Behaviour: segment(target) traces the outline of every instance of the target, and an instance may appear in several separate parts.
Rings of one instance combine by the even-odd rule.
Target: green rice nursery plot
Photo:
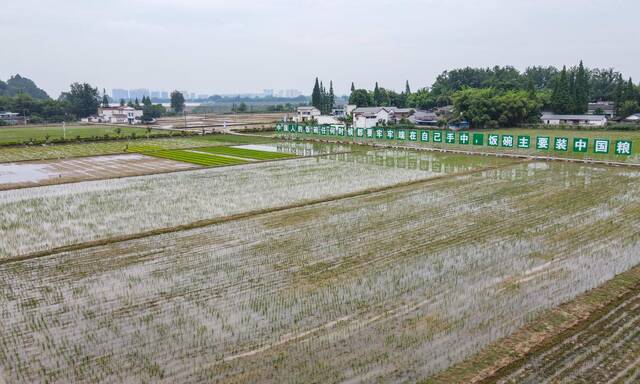
[[[141,139],[121,141],[110,141],[64,144],[0,147],[0,162],[8,162],[30,160],[39,160],[101,155],[134,152],[146,152],[159,150],[193,148],[205,146],[245,144],[271,143],[275,140],[264,138],[257,138],[250,136],[224,135],[216,135],[162,138],[158,139]]]
[[[10,263],[0,263],[0,320],[0,366],[10,382],[315,382],[418,382],[509,334],[544,310],[571,299],[640,262],[640,172],[630,169],[552,162],[509,162],[488,156],[503,166],[433,178],[379,191],[227,221],[208,226]],[[272,197],[271,206],[291,197],[300,185],[309,193],[325,187],[310,180],[331,180],[330,191],[345,193],[342,181],[365,186],[364,169],[383,180],[413,168],[410,161],[376,166],[353,154],[354,161],[313,158],[242,166],[253,172],[237,173],[227,182],[218,176],[210,183],[220,195],[207,195],[202,202],[221,204],[230,195],[248,205],[257,203],[243,188],[243,180],[273,179],[273,184],[257,186],[263,198]],[[0,194],[0,201],[16,200],[19,206],[4,205],[0,212],[11,212],[21,219],[9,223],[7,236],[37,232],[29,223],[71,236],[75,215],[95,227],[99,215],[80,209],[81,205],[130,225],[132,218],[122,214],[132,207],[95,204],[111,197],[119,203],[137,199],[136,187],[108,186],[84,183],[86,191],[75,190],[68,195],[71,200],[86,202],[68,208],[64,228],[54,228],[61,219],[53,217],[43,222],[31,212],[54,212],[69,203],[58,198],[67,191],[49,189],[34,200],[19,202],[20,197]],[[186,191],[163,205],[151,197],[154,221],[200,210],[206,203],[172,207],[186,197],[202,193],[193,187],[220,168],[192,173],[193,184],[175,178],[163,185],[142,184],[144,191],[163,190],[163,197]],[[283,179],[281,167],[295,163],[306,172],[289,170]],[[451,159],[463,170],[469,160]],[[114,222],[97,223],[100,231],[111,227]],[[145,209],[136,209],[135,219],[146,217]],[[442,159],[431,157],[429,168]],[[332,163],[331,168],[309,166]],[[414,168],[421,169],[419,156]]]
[[[292,158],[296,157],[295,155],[288,153],[273,152],[256,150],[243,148],[229,147],[208,147],[204,148],[197,148],[198,151],[216,154],[226,155],[243,158],[259,160],[271,160]]]
[[[142,152],[142,154],[178,161],[211,167],[216,166],[222,166],[242,164],[246,163],[248,161],[242,159],[212,155],[212,154],[196,152],[196,150],[160,150],[162,151]]]

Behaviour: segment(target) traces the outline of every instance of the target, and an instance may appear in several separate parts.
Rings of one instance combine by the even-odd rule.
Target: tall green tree
[[[175,90],[171,93],[170,98],[171,107],[175,112],[179,113],[183,111],[185,106],[185,101],[184,97],[182,93],[176,90]]]
[[[384,97],[379,87],[378,82],[377,83],[376,81],[375,86],[373,93],[373,99],[375,106],[379,106],[383,105],[384,101]]]
[[[373,102],[373,99],[370,93],[365,89],[357,89],[350,93],[349,104],[355,105],[359,107],[365,107],[372,106]]]
[[[320,86],[318,78],[316,77],[311,97],[311,105],[319,109],[320,110],[322,110],[322,98]]]
[[[551,106],[554,113],[561,114],[570,114],[573,110],[573,103],[570,92],[569,76],[567,72],[566,65],[562,70],[557,78],[556,78],[553,91],[551,98]]]
[[[330,81],[330,85],[328,97],[328,112],[330,112],[333,108],[335,101],[335,96],[333,88],[332,81]]]
[[[575,79],[575,105],[574,112],[578,114],[582,114],[587,112],[588,108],[589,96],[589,78],[588,74],[583,65],[582,59],[577,69]]]
[[[101,106],[104,108],[108,108],[109,106],[109,99],[106,93],[106,91],[103,87],[103,93]]]
[[[350,91],[352,92],[356,90],[354,83],[352,81]]]
[[[407,95],[411,94],[411,92],[408,80],[406,80],[405,89],[405,94]]]
[[[73,83],[70,87],[70,91],[67,93],[63,93],[62,99],[69,103],[70,110],[76,117],[81,118],[87,117],[96,114],[101,102],[101,100],[98,89],[93,87],[86,83]]]

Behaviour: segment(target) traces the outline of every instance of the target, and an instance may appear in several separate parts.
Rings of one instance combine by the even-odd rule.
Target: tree
[[[532,100],[527,92],[519,90],[503,91],[498,91],[492,88],[477,89],[473,88],[467,88],[455,93],[453,97],[454,106],[457,114],[457,118],[469,121],[472,127],[479,128],[499,126],[506,127],[513,127],[526,122],[532,122],[538,119],[540,104],[537,100]]]
[[[352,81],[350,91],[352,92],[356,90],[354,83]]]
[[[576,74],[575,79],[575,104],[574,113],[581,114],[585,113],[588,109],[589,95],[589,80],[588,75],[583,65],[583,61],[580,61]]]
[[[333,88],[332,81],[330,81],[330,85],[328,97],[328,113],[330,112],[334,105],[335,101],[335,97]]]
[[[561,70],[560,75],[556,78],[553,91],[551,98],[551,106],[553,111],[558,114],[567,114],[572,112],[574,104],[571,97],[570,92],[570,86],[568,77],[566,67],[563,67],[562,72]]]
[[[15,96],[21,93],[27,94],[34,99],[41,100],[49,99],[49,97],[45,91],[36,86],[36,84],[31,80],[18,74],[16,74],[9,79],[6,83],[0,81],[0,95],[11,96]]]
[[[378,81],[377,83],[376,81],[375,86],[373,93],[373,101],[376,107],[377,106],[381,106],[384,104],[385,98],[378,85]]]
[[[312,91],[311,100],[311,105],[319,109],[320,110],[322,110],[322,99],[321,90],[318,78],[316,77],[314,86]]]
[[[407,98],[406,105],[411,108],[426,110],[431,109],[437,106],[436,98],[430,93],[428,89],[424,88],[408,95]]]
[[[109,99],[106,93],[106,91],[103,87],[102,107],[104,108],[108,108],[109,106]]]
[[[408,80],[407,79],[405,86],[405,94],[407,95],[411,94],[411,92]]]
[[[373,100],[371,94],[367,90],[363,89],[355,89],[351,94],[349,100],[349,104],[355,105],[359,107],[367,107],[373,105]]]
[[[171,93],[170,97],[171,101],[171,107],[175,112],[179,113],[183,111],[185,106],[185,101],[184,97],[182,93],[176,90],[175,90]]]
[[[140,109],[141,109],[139,101],[137,97],[136,96],[134,103],[134,108],[139,110]]]
[[[160,104],[153,105],[149,103],[148,106],[146,103],[143,107],[143,112],[142,121],[147,122],[153,121],[153,119],[157,119],[166,113],[165,107]],[[150,102],[149,98],[146,99]]]
[[[70,110],[76,117],[81,118],[87,117],[93,115],[95,115],[100,104],[100,96],[97,88],[92,88],[88,83],[73,83],[70,87],[70,92],[63,94],[63,100],[69,102]]]
[[[122,97],[120,100],[120,106],[123,107],[126,105],[125,101]]]
[[[634,100],[627,100],[622,103],[622,104],[619,109],[619,116],[625,118],[636,113],[640,112],[640,106],[638,102]]]

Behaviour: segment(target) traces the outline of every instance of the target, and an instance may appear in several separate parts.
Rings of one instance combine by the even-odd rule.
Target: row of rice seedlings
[[[640,296],[636,295],[614,308],[604,316],[569,338],[564,340],[548,350],[532,357],[520,368],[500,381],[501,383],[531,381],[545,382],[566,380],[570,377],[583,380],[587,378],[594,381],[603,382],[609,381],[637,359],[640,354],[640,347],[637,342],[638,337],[638,327],[640,320]],[[544,363],[544,369],[540,368]]]
[[[0,242],[0,257],[9,257],[65,245],[183,224],[255,210],[281,206],[415,180],[428,178],[459,170],[458,166],[446,167],[439,171],[404,168],[381,167],[371,163],[322,158],[295,159],[285,162],[250,164],[235,167],[233,172],[220,168],[177,173],[87,182],[0,192],[0,228],[3,232]],[[464,165],[470,168],[495,164],[494,160],[487,158],[475,158],[474,163]],[[437,155],[422,154],[423,158],[439,159]],[[446,160],[438,160],[439,164],[447,164]]]
[[[222,381],[331,381],[400,374],[398,379],[415,380],[450,365],[514,330],[541,310],[577,295],[638,262],[637,226],[638,197],[612,187],[617,184],[637,188],[637,176],[614,171],[594,177],[585,168],[555,164],[515,183],[524,187],[522,196],[512,191],[513,179],[503,179],[498,171],[483,178],[467,177],[309,207],[194,230],[113,245],[2,267],[0,273],[7,277],[2,314],[5,325],[1,339],[17,355],[0,357],[12,376],[19,371],[22,378],[41,378],[40,364],[53,372],[64,372],[74,360],[87,356],[111,356],[105,364],[90,363],[87,369],[69,374],[72,381],[93,381],[99,378],[160,381],[188,381],[199,376]],[[549,238],[550,222],[560,226],[571,222],[588,232],[597,224],[603,228],[604,238],[583,238],[580,231],[570,231],[565,238]],[[38,312],[43,320],[62,319],[59,325],[46,329],[27,319],[30,312]],[[549,205],[532,208],[540,200],[527,186],[537,182],[539,193],[549,196]],[[566,196],[590,201],[592,210],[577,203],[568,208]],[[59,287],[60,294],[38,292],[42,282]],[[614,232],[605,231],[608,224],[622,212],[621,224]],[[30,339],[44,333],[54,350]],[[92,345],[92,351],[73,350],[70,345]],[[593,215],[607,206],[628,208]],[[513,289],[504,290],[504,281],[519,280]],[[567,172],[572,175],[560,184],[553,181]],[[556,254],[551,263],[535,255]],[[604,249],[598,246],[601,239],[613,245]],[[71,305],[68,311],[58,313],[61,304]],[[33,298],[32,304],[23,307],[19,304]],[[618,192],[606,195],[607,187]]]
[[[161,150],[163,151],[143,152],[142,153],[150,156],[185,162],[209,167],[216,166],[221,166],[243,164],[248,162],[242,159],[218,156],[205,154],[193,151],[183,150]]]
[[[225,147],[221,146],[219,147],[213,147],[197,148],[197,151],[215,154],[229,155],[231,156],[259,160],[268,160],[292,158],[297,156],[288,153],[272,152],[255,150],[251,149],[231,147]]]

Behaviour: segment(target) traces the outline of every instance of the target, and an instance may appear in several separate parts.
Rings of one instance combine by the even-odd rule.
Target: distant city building
[[[133,90],[129,90],[129,99],[131,100],[135,100],[136,98],[139,100],[150,95],[149,90],[147,89],[131,89]]]
[[[129,91],[125,89],[112,89],[112,98],[114,101],[118,101],[122,99],[128,100],[129,98]]]
[[[207,94],[198,94],[197,97],[197,99],[206,99],[210,96]]]
[[[608,101],[601,101],[603,102],[588,103],[588,114],[591,115],[596,115],[596,114],[605,116],[609,118],[614,117],[615,113],[615,103]]]
[[[151,91],[150,93],[150,97],[153,99],[157,99],[161,98],[161,92],[159,91]]]
[[[607,124],[607,120],[606,116],[600,115],[564,115],[544,114],[541,118],[543,124],[548,125],[578,125],[599,126],[603,126]]]
[[[301,95],[301,93],[299,90],[295,89],[287,89],[285,92],[285,97],[290,98],[295,98]]]
[[[274,89],[264,89],[263,92],[263,96],[269,98],[274,96]]]
[[[141,119],[143,112],[142,110],[137,110],[131,107],[125,106],[123,107],[119,107],[99,108],[97,115],[82,119],[83,122],[105,123],[122,124],[136,124],[141,123]]]
[[[162,91],[161,93],[161,97],[159,98],[164,99],[168,99],[169,97],[169,92],[165,91]]]

